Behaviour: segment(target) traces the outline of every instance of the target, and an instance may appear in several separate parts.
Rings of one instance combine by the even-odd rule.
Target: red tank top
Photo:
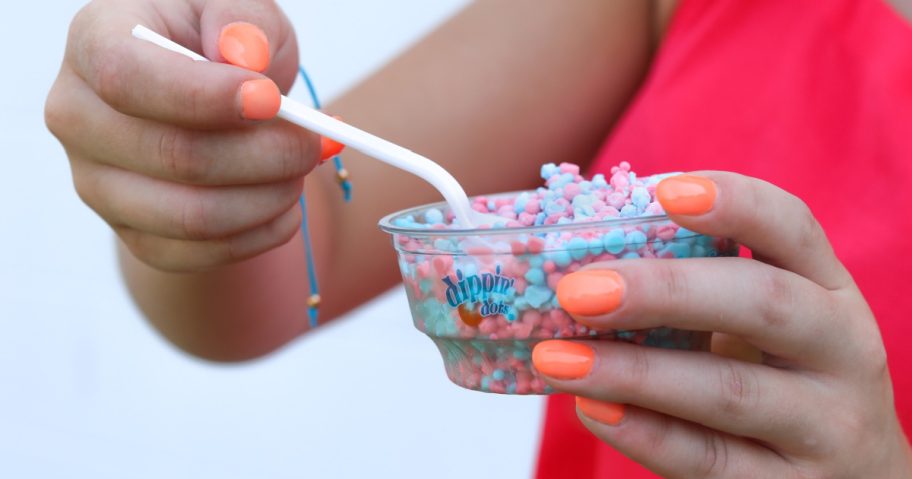
[[[853,275],[879,321],[889,357],[898,411],[907,431],[912,432],[912,376],[903,371],[912,365],[912,295],[909,291],[912,263],[907,256],[912,250],[912,27],[882,0],[770,0],[759,2],[736,0],[682,0],[647,79],[595,161],[594,170],[603,171],[623,160],[630,161],[639,174],[707,169],[734,171],[769,181],[805,199],[823,226],[837,253]],[[600,442],[578,423],[571,396],[549,397],[538,471],[538,478],[642,478],[657,477]]]

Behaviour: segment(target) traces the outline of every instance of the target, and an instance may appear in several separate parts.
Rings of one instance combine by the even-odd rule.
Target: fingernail
[[[622,277],[616,272],[611,270],[583,270],[566,275],[558,282],[556,294],[561,307],[573,315],[586,316],[596,316],[606,314],[618,308],[622,301],[625,288]]]
[[[533,348],[532,360],[535,367],[541,374],[558,379],[577,379],[587,376],[591,370],[594,362],[594,350],[586,344],[562,340],[548,340],[538,344]]]
[[[241,113],[243,118],[251,120],[264,120],[274,118],[279,110],[281,102],[281,94],[276,84],[271,79],[260,79],[256,80],[250,80],[243,83],[240,90]]]
[[[713,207],[717,194],[716,184],[708,178],[692,175],[679,175],[667,178],[658,183],[656,190],[656,196],[666,213],[684,215],[699,215],[709,212]]]
[[[339,154],[345,149],[345,145],[325,136],[321,138],[321,155],[320,162],[322,163]],[[340,117],[334,116],[333,118],[340,120]]]
[[[258,72],[263,72],[268,68],[270,61],[269,44],[267,36],[259,27],[247,22],[235,22],[224,26],[220,33],[218,45],[221,55],[230,63],[237,66]]]
[[[616,426],[623,420],[625,408],[623,404],[604,402],[578,396],[576,399],[576,406],[584,415],[596,421],[607,425]]]

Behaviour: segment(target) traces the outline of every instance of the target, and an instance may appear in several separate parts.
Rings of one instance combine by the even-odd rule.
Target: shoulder
[[[653,17],[654,37],[657,44],[663,39],[665,32],[681,0],[653,0]],[[897,0],[901,2],[906,0]]]

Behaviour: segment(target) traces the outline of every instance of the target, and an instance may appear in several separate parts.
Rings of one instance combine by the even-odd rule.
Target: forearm
[[[538,3],[530,10],[525,2],[506,0],[475,3],[410,50],[326,108],[355,125],[413,149],[444,165],[472,194],[528,188],[536,182],[538,164],[551,161],[587,163],[645,74],[652,47],[650,5],[639,0],[616,2],[556,0]],[[171,274],[148,268],[124,251],[121,255],[127,284],[143,311],[172,342],[196,354],[216,359],[241,359],[265,353],[305,331],[308,290],[301,240],[298,236],[286,245],[242,263],[201,274]],[[317,171],[306,180],[311,226],[323,299],[321,319],[333,318],[395,284],[399,277],[388,238],[375,227],[380,216],[407,206],[438,200],[438,194],[418,180],[350,150],[344,155],[355,186],[354,202],[343,205],[330,171]]]

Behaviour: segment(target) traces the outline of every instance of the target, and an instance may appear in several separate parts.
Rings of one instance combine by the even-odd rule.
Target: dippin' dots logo
[[[442,278],[443,283],[447,286],[446,293],[447,302],[451,307],[456,308],[465,303],[481,303],[480,316],[485,317],[500,314],[508,314],[512,309],[501,301],[495,301],[492,295],[506,295],[511,294],[515,279],[502,275],[499,264],[493,273],[474,274],[466,276],[460,269],[456,270],[455,277],[448,275]]]

